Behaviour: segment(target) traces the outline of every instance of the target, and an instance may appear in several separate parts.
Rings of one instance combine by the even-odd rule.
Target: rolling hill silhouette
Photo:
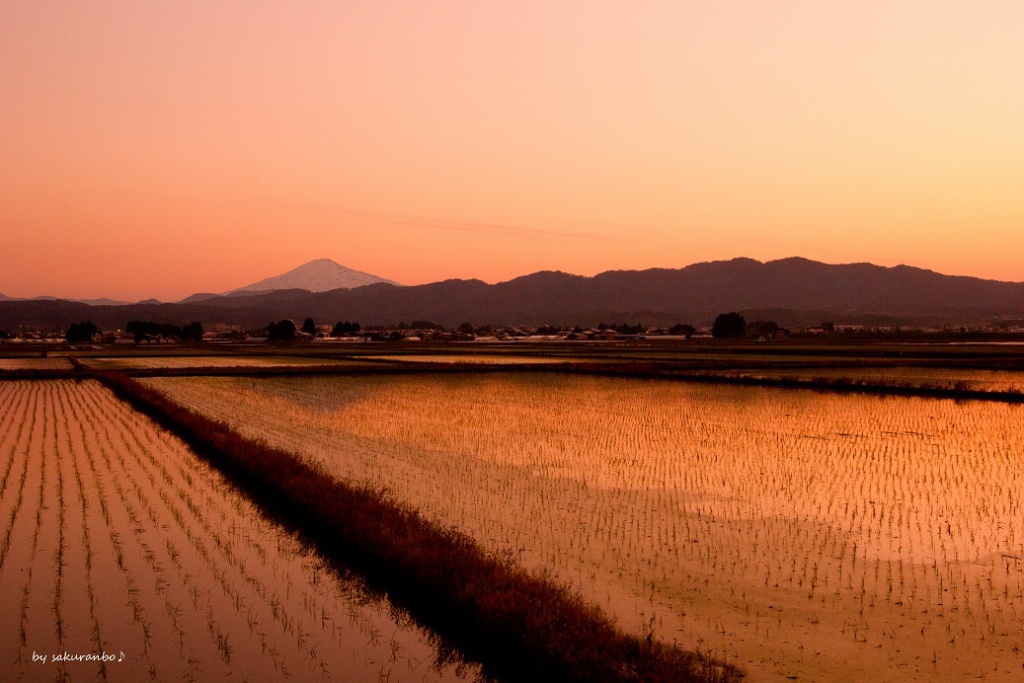
[[[467,321],[477,324],[590,324],[619,321],[665,324],[684,322],[706,324],[721,312],[739,310],[751,318],[774,319],[782,325],[811,324],[825,319],[873,324],[985,322],[995,317],[1024,315],[1024,284],[945,275],[910,266],[885,267],[864,263],[832,265],[795,257],[764,263],[746,258],[694,264],[680,269],[652,269],[640,271],[607,271],[591,278],[546,270],[496,284],[456,279],[416,286],[399,286],[382,282],[354,288],[314,292],[303,289],[285,289],[242,296],[211,295],[189,303],[91,307],[62,301],[0,301],[0,328],[22,325],[68,324],[89,318],[104,328],[123,326],[128,319],[139,319],[181,323],[191,320],[255,326],[286,317],[300,320],[310,316],[318,321],[357,320],[367,325],[424,319],[451,327]]]

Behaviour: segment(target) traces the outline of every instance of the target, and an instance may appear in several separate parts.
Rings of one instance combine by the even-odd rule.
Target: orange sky
[[[0,290],[5,295],[178,299],[197,291],[225,291],[323,257],[409,285],[455,277],[499,281],[546,268],[588,275],[610,269],[677,267],[700,261],[746,256],[763,260],[799,255],[829,262],[907,263],[948,273],[1024,281],[1024,39],[1024,2],[903,1],[899,2],[546,2],[50,2],[14,0],[0,4]]]

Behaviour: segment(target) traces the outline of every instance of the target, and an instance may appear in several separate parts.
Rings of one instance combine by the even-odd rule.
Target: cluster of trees
[[[736,338],[748,335],[771,337],[783,331],[774,321],[756,321],[748,325],[743,316],[735,312],[718,314],[712,329],[712,335],[716,338]],[[300,329],[291,319],[272,322],[266,328],[268,341],[294,341],[300,332],[314,337],[318,331],[313,318],[306,318]],[[643,324],[611,323],[600,322],[596,328],[601,331],[614,331],[620,334],[641,335],[647,331]],[[358,321],[343,320],[336,323],[331,332],[332,337],[354,336],[367,333]],[[408,324],[403,321],[395,325],[384,326],[380,329],[393,329],[444,330],[444,326],[425,320],[415,320]],[[476,327],[471,322],[464,322],[454,330],[461,334],[486,334],[492,331],[490,326]],[[698,331],[692,324],[678,323],[668,329],[669,334],[690,337]],[[537,334],[557,334],[562,330],[556,326],[544,325],[535,330]],[[579,334],[584,331],[578,325],[573,332]],[[391,338],[401,338],[400,334],[392,333]]]
[[[184,341],[201,341],[204,334],[204,329],[201,323],[196,321],[187,324],[182,327],[181,338]]]
[[[758,320],[748,324],[740,313],[733,312],[717,315],[712,328],[712,336],[716,338],[736,338],[748,335],[758,337],[773,337],[781,333],[789,333],[773,321]]]
[[[714,338],[735,338],[752,335],[770,337],[786,331],[773,321],[758,320],[748,324],[742,314],[731,312],[718,315],[711,330]],[[290,319],[268,325],[268,340],[273,341],[289,341],[295,338],[296,326]],[[611,323],[600,322],[596,327],[599,331],[614,331],[620,334],[641,335],[647,331],[643,324]],[[444,326],[425,320],[414,320],[410,323],[403,322],[374,329],[391,330],[446,330]],[[344,320],[336,323],[331,332],[332,337],[360,335],[367,332],[359,322]],[[477,327],[468,321],[456,326],[454,331],[463,335],[476,334],[490,334],[494,330],[488,325]],[[669,334],[691,337],[698,331],[693,325],[678,322],[667,329]],[[312,318],[307,318],[301,328],[302,332],[315,337],[318,330]],[[560,333],[562,328],[552,325],[543,325],[536,329],[535,334],[548,335]],[[584,330],[577,325],[573,332],[579,335]]]
[[[712,337],[721,339],[743,337],[746,333],[746,323],[745,319],[741,314],[734,312],[719,314],[714,321],[712,329]]]
[[[294,341],[300,332],[311,337],[315,337],[319,331],[315,322],[311,317],[307,317],[299,328],[292,320],[287,319],[269,323],[266,329],[268,341]],[[345,320],[336,323],[331,332],[332,337],[352,336],[360,334],[363,328],[359,322]],[[425,323],[425,326],[432,326],[432,323]]]
[[[93,337],[100,332],[99,328],[91,321],[72,323],[69,327],[65,335],[66,341],[72,343],[92,342]]]
[[[269,342],[282,341],[294,341],[296,337],[296,326],[293,321],[287,319],[276,322],[270,322],[267,328],[267,339]]]
[[[339,321],[332,330],[331,335],[333,337],[339,337],[357,335],[361,332],[361,326],[359,322],[351,322],[347,321]]]
[[[268,341],[294,341],[297,337],[299,332],[310,337],[315,337],[319,331],[313,318],[307,317],[299,328],[292,320],[287,319],[269,323],[266,329]],[[360,333],[361,327],[358,322],[341,321],[336,324],[331,332],[332,336],[346,336]]]
[[[203,325],[199,322],[190,322],[183,326],[179,326],[168,323],[158,323],[150,321],[130,321],[126,327],[126,332],[133,335],[136,343],[146,340],[161,338],[176,338],[186,342],[197,342],[202,340],[204,333]]]

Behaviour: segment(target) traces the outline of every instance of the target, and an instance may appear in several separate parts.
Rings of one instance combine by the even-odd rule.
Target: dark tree
[[[66,341],[73,343],[89,342],[92,341],[93,336],[99,333],[98,327],[90,321],[85,322],[75,323],[70,325],[65,335]]]
[[[691,325],[679,323],[669,328],[669,334],[674,335],[682,335],[688,339],[694,334],[696,333],[696,328]]]
[[[181,334],[182,341],[190,341],[197,342],[202,341],[204,333],[204,328],[200,322],[191,322],[182,327]]]
[[[268,326],[268,341],[272,342],[279,341],[294,341],[296,336],[296,327],[293,321],[285,319],[280,321],[276,324],[272,323]]]
[[[469,322],[461,323],[457,329],[461,334],[469,334],[473,333],[474,329],[473,325]]]
[[[733,338],[742,337],[746,331],[746,323],[743,316],[735,312],[720,314],[716,317],[713,325],[712,332],[713,337],[718,338]]]
[[[339,337],[359,334],[361,330],[361,326],[358,322],[340,321],[334,326],[331,335],[333,337]]]
[[[158,323],[150,321],[129,321],[126,327],[126,332],[133,335],[137,344],[144,340],[150,341],[159,338],[157,337],[169,338],[173,337],[182,338],[182,328],[169,323]]]
[[[301,329],[303,333],[313,336],[315,336],[317,332],[316,326],[312,318],[308,318],[304,321]]]

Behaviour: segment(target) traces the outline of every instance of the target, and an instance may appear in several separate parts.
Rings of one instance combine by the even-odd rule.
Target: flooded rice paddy
[[[1024,671],[1024,520],[1023,407],[998,403],[824,393],[804,390],[696,385],[663,381],[501,373],[483,375],[301,378],[165,378],[145,380],[181,403],[230,423],[243,433],[303,454],[339,478],[381,484],[434,519],[460,527],[494,552],[509,553],[530,567],[550,573],[613,614],[624,629],[716,654],[747,669],[751,680],[882,681],[1019,680]]]
[[[199,460],[185,445],[124,404],[95,381],[0,382],[0,644],[4,681],[102,680],[121,681],[407,680],[452,681],[474,673],[437,663],[437,653],[424,634],[379,600],[368,597],[356,582],[341,576],[281,529],[263,520],[257,509]]]

